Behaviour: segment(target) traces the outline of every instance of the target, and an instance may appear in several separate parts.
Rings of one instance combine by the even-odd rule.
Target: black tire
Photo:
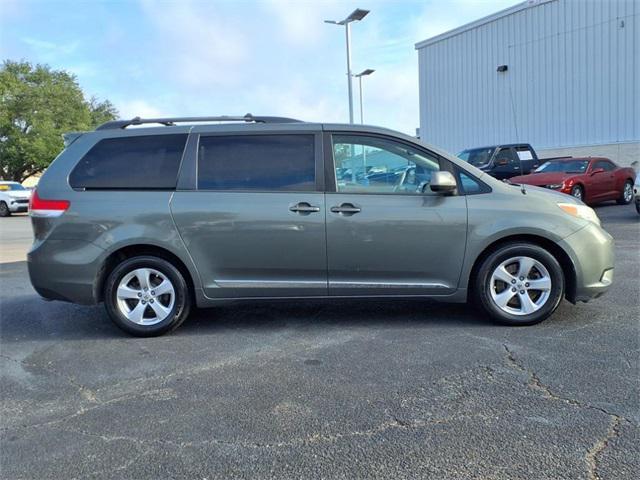
[[[173,330],[182,324],[189,314],[191,306],[191,297],[188,285],[182,273],[170,262],[162,258],[151,256],[139,256],[126,259],[116,266],[109,275],[105,283],[104,294],[104,302],[107,313],[117,326],[123,330],[135,336],[144,337],[158,336]],[[165,319],[152,325],[143,325],[135,323],[127,318],[118,305],[117,293],[118,287],[123,278],[135,270],[142,268],[149,268],[158,271],[170,281],[174,289],[175,295],[173,306]]]
[[[493,320],[500,324],[516,326],[524,326],[536,324],[546,319],[556,310],[564,296],[565,285],[563,272],[562,268],[556,258],[543,248],[534,244],[522,242],[504,244],[484,259],[472,284],[474,300]],[[504,262],[515,257],[529,257],[539,262],[547,270],[551,282],[551,286],[547,300],[538,310],[530,314],[511,314],[501,309],[494,301],[491,294],[491,278],[494,270]]]
[[[576,185],[571,188],[571,196],[575,197],[584,202],[584,188],[580,185]]]
[[[623,189],[619,198],[616,200],[617,204],[621,205],[625,205],[630,204],[633,200],[634,196],[633,195],[633,182],[627,179],[623,185]],[[624,198],[625,193],[624,193],[627,186],[630,188],[631,194],[628,200]]]
[[[640,214],[640,202],[635,202],[635,206],[638,214]]]
[[[7,217],[11,216],[11,213],[7,205],[4,201],[0,201],[0,217]]]

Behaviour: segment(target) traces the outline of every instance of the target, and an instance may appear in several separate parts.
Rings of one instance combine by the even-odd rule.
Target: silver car
[[[42,177],[32,199],[31,214],[35,239],[28,256],[31,283],[42,297],[84,304],[103,302],[116,325],[136,336],[158,335],[174,329],[186,319],[192,306],[209,307],[230,299],[290,299],[354,297],[427,297],[448,302],[473,302],[492,319],[508,325],[531,325],[550,317],[564,297],[571,302],[586,301],[604,294],[612,284],[614,268],[613,242],[593,210],[572,197],[538,188],[508,185],[441,150],[395,131],[369,126],[306,123],[283,117],[245,117],[170,118],[108,122],[94,131],[67,135],[67,146]]]

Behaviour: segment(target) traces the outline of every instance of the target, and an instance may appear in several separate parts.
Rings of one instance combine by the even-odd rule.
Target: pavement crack
[[[100,403],[95,391],[92,389],[77,381],[73,376],[65,374],[59,371],[49,363],[40,365],[33,363],[23,362],[23,365],[33,368],[39,368],[51,373],[59,378],[66,380],[72,387],[76,389],[81,397],[85,400],[93,404]]]
[[[621,415],[609,411],[604,408],[587,403],[555,393],[550,387],[543,383],[534,371],[522,365],[507,344],[503,344],[509,366],[518,371],[528,375],[527,386],[532,390],[542,394],[545,398],[556,401],[560,401],[577,408],[593,410],[609,416],[609,426],[604,436],[596,441],[586,452],[585,459],[588,469],[588,480],[600,480],[597,470],[598,465],[597,460],[598,456],[606,449],[610,441],[620,436],[620,427],[623,423],[627,423],[631,424],[632,422]]]
[[[588,480],[600,480],[601,478],[598,472],[598,457],[607,447],[610,441],[620,436],[620,429],[623,419],[619,416],[615,415],[611,415],[611,420],[609,426],[605,435],[596,442],[587,452],[585,458],[588,468],[588,474],[587,476]]]

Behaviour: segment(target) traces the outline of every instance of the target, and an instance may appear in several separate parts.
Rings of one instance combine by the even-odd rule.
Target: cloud
[[[267,0],[263,5],[267,13],[274,17],[274,24],[278,27],[277,31],[291,44],[298,47],[302,45],[317,43],[326,33],[327,25],[323,23],[323,19],[330,19],[333,8],[339,3],[335,0],[329,0],[309,2],[304,2],[289,0]]]
[[[235,82],[247,59],[249,51],[249,44],[247,35],[234,21],[219,14],[215,4],[198,3],[189,0],[162,3],[162,8],[158,8],[158,3],[147,0],[143,0],[142,5],[145,16],[155,28],[156,42],[148,47],[156,53],[156,62],[160,62],[164,67],[160,67],[166,75],[176,78],[184,87],[219,86],[229,86]]]
[[[47,55],[66,56],[72,54],[78,49],[79,41],[70,42],[68,43],[57,43],[38,39],[31,37],[22,37],[21,41],[30,47],[36,50],[39,50],[41,54]]]
[[[126,100],[118,102],[117,105],[121,118],[129,119],[138,116],[145,118],[154,118],[168,116],[172,113],[161,110],[157,105],[150,105],[147,101],[140,99],[134,99],[132,100]]]

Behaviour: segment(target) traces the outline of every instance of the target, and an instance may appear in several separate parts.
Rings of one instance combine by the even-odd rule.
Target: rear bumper
[[[97,303],[96,282],[104,251],[90,242],[71,240],[49,240],[42,242],[36,242],[27,255],[29,276],[32,284],[37,293],[46,299],[53,300],[60,300],[89,305]]]
[[[570,293],[573,301],[581,301],[585,302],[598,297],[607,292],[613,283],[614,275],[614,239],[606,231],[594,224],[590,224],[559,242],[564,249],[571,257],[576,276],[575,291]]]

